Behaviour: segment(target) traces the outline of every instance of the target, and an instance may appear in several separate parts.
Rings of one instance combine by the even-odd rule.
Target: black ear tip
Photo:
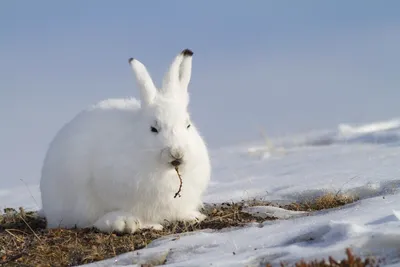
[[[130,65],[131,63],[134,59],[135,58],[129,58],[128,62],[129,62]]]
[[[189,49],[185,49],[181,52],[183,56],[193,56],[193,51]]]

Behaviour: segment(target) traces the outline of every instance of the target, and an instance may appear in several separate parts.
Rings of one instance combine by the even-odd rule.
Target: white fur
[[[135,75],[140,91],[141,102],[134,99],[111,99],[103,101],[81,112],[59,131],[50,145],[44,161],[40,185],[43,209],[49,228],[62,227],[97,227],[100,231],[134,232],[140,228],[152,228],[160,230],[164,221],[184,220],[188,221],[202,220],[206,217],[198,211],[202,204],[201,198],[209,182],[211,169],[207,148],[201,136],[193,123],[187,110],[189,101],[187,89],[190,80],[192,56],[182,52],[174,60],[164,78],[162,87],[157,89],[144,65],[135,59],[129,61]],[[179,187],[179,180],[174,168],[170,163],[173,159],[171,155],[182,156],[184,162],[179,168],[183,181],[181,197],[173,198]],[[149,129],[153,126],[159,129],[159,133],[154,133]]]

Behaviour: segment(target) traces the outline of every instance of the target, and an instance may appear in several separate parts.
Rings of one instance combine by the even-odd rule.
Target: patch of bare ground
[[[255,199],[248,201],[242,203],[249,206],[273,206],[285,209],[287,210],[298,211],[312,212],[317,211],[340,207],[357,201],[360,199],[358,197],[350,196],[345,194],[329,192],[323,195],[313,198],[299,202],[293,202],[289,204],[279,204],[267,201],[260,199]]]
[[[283,207],[286,209],[297,211],[315,211],[329,209],[338,207],[358,201],[358,197],[349,196],[344,194],[332,193],[330,192],[315,199],[298,203],[292,203]]]
[[[243,207],[250,205],[272,205],[272,203],[260,201],[245,202],[227,203],[207,205],[203,211],[208,217],[201,223],[165,222],[163,231],[141,230],[133,234],[110,234],[102,233],[94,229],[46,229],[46,221],[34,212],[27,212],[23,210],[5,209],[3,214],[0,214],[0,266],[73,266],[90,263],[114,257],[120,254],[144,248],[152,241],[160,237],[205,229],[219,230],[224,228],[245,226],[250,223],[260,223],[267,220],[278,220],[274,217],[267,217],[261,218],[242,211]],[[286,209],[311,211],[334,207],[350,203],[350,199],[328,195],[309,203],[294,203],[281,207]],[[321,265],[298,265],[302,266],[323,266]]]
[[[356,256],[352,253],[351,249],[347,248],[346,253],[347,258],[341,260],[337,260],[332,257],[329,257],[328,260],[323,259],[321,260],[313,260],[308,262],[301,260],[292,265],[294,267],[376,267],[383,263],[382,259],[377,260],[377,259],[371,257],[363,259],[360,257]],[[280,267],[289,267],[289,265],[281,262]],[[272,267],[272,264],[266,264],[266,267]]]
[[[44,219],[38,216],[33,212],[26,212],[22,209],[18,211],[11,209],[6,210],[0,217],[0,264],[11,266],[74,266],[98,261],[113,257],[120,254],[143,248],[153,240],[163,236],[205,229],[213,229],[217,230],[229,227],[239,227],[252,222],[261,222],[268,219],[272,220],[277,219],[272,217],[264,219],[254,217],[242,211],[243,204],[227,203],[223,205],[213,205],[204,211],[208,216],[202,223],[187,223],[181,222],[165,223],[164,231],[142,230],[132,234],[110,234],[102,233],[94,229],[45,229],[46,223]]]

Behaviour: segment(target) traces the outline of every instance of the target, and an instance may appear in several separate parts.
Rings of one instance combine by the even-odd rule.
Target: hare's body
[[[184,90],[176,94],[158,93],[150,99],[143,95],[142,86],[142,102],[132,99],[113,99],[101,102],[83,111],[61,129],[51,143],[43,165],[41,184],[43,211],[48,223],[48,227],[96,227],[103,231],[120,231],[133,232],[139,228],[153,227],[160,230],[163,221],[186,220],[202,220],[205,216],[198,212],[202,204],[201,197],[208,184],[210,175],[210,164],[206,146],[186,111],[188,100]],[[180,183],[175,167],[179,169],[183,181],[180,197],[173,198],[179,187]],[[131,64],[141,64],[136,61]]]

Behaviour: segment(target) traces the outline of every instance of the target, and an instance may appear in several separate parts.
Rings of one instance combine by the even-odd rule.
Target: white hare
[[[135,74],[140,91],[141,102],[134,99],[111,99],[103,101],[81,112],[58,132],[48,149],[44,162],[40,184],[42,203],[41,213],[46,217],[49,228],[95,227],[104,232],[125,232],[132,233],[141,228],[162,229],[162,223],[166,220],[200,221],[207,217],[198,210],[202,207],[202,196],[210,180],[211,167],[206,145],[190,118],[188,107],[189,102],[188,87],[191,77],[193,51],[186,49],[176,56],[164,78],[161,89],[156,88],[145,66],[137,60],[131,58],[129,62]],[[183,182],[180,197],[173,198],[180,184],[175,168],[179,169]]]

